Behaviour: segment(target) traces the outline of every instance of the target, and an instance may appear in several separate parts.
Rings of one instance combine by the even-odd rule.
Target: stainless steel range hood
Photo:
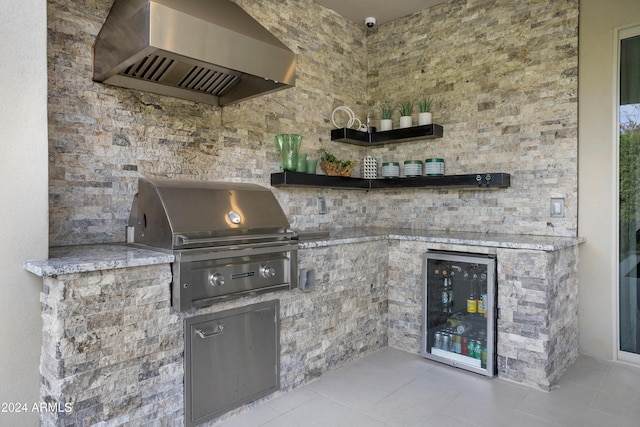
[[[296,61],[295,54],[240,7],[229,0],[115,0],[110,12],[94,44],[94,80],[112,85],[142,90],[214,105],[225,105],[294,86]]]

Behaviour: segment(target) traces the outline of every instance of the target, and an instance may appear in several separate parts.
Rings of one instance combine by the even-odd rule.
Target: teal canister
[[[424,168],[424,174],[430,176],[443,176],[445,172],[445,164],[444,159],[440,158],[429,158],[425,159]]]

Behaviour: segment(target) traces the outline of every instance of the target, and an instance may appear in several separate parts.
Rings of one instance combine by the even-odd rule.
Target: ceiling
[[[377,25],[424,10],[437,4],[443,3],[448,0],[396,0],[392,1],[386,0],[315,0],[320,4],[335,11],[339,14],[349,19],[358,24],[364,25],[365,18],[370,17],[376,18]]]

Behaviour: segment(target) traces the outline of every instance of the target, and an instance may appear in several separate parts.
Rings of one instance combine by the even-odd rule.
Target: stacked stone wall
[[[166,265],[161,267],[145,267],[72,274],[46,278],[41,296],[43,327],[43,345],[41,357],[41,401],[53,404],[59,410],[41,412],[42,426],[74,426],[99,425],[108,421],[108,425],[181,425],[183,410],[183,332],[182,317],[170,311],[170,267]]]
[[[50,195],[50,242],[53,246],[125,241],[124,231],[139,177],[218,181],[249,182],[269,186],[271,173],[281,171],[279,156],[275,148],[274,136],[279,133],[298,133],[304,136],[301,151],[317,158],[321,145],[343,158],[361,158],[354,147],[329,141],[331,111],[339,105],[355,105],[364,102],[366,75],[365,30],[312,0],[288,1],[237,1],[241,6],[297,54],[296,87],[222,108],[140,91],[115,87],[92,81],[92,46],[114,0],[48,0],[48,24]],[[356,192],[321,193],[327,200],[328,214],[318,216],[315,190],[276,192],[294,226],[339,224],[343,226],[360,224],[364,218],[363,206]]]
[[[299,269],[314,270],[316,277],[315,289],[307,293],[296,291],[282,299],[283,308],[282,339],[283,371],[290,371],[283,375],[286,388],[294,387],[318,377],[325,372],[344,365],[388,344],[387,330],[388,310],[388,287],[386,272],[388,253],[386,240],[304,249],[299,251]]]
[[[116,242],[125,241],[124,231],[139,177],[252,182],[268,186],[271,173],[281,170],[272,137],[283,131],[303,134],[302,151],[316,157],[319,148],[325,148],[342,158],[361,161],[366,154],[376,157],[379,162],[444,157],[447,173],[506,172],[512,174],[511,188],[504,190],[394,190],[370,192],[318,189],[274,190],[293,226],[304,229],[369,225],[568,236],[575,236],[577,228],[577,63],[578,0],[491,0],[452,0],[426,10],[367,30],[311,0],[236,0],[246,10],[298,55],[296,87],[223,108],[93,82],[91,48],[113,0],[48,0],[50,203],[50,241],[52,245]],[[381,102],[413,101],[424,94],[434,97],[433,120],[444,126],[444,138],[374,148],[359,147],[330,141],[331,113],[336,106],[349,105],[362,120],[370,113],[376,126]],[[550,197],[565,197],[566,218],[549,218]],[[317,214],[317,197],[325,197],[328,209],[326,215]]]
[[[578,357],[578,322],[577,247],[553,252],[502,250],[498,251],[498,276],[500,283],[498,290],[498,300],[500,311],[500,317],[498,323],[498,365],[501,376],[512,380],[548,390],[564,371]]]
[[[444,189],[434,192],[416,191],[390,192],[385,195],[385,203],[399,208],[414,228],[548,235],[576,236],[577,225],[577,143],[578,1],[532,0],[514,2],[510,0],[454,0],[374,28],[367,37],[368,109],[378,119],[380,106],[386,103],[396,108],[393,118],[396,127],[399,121],[398,104],[429,95],[433,100],[432,113],[434,122],[444,126],[444,138],[390,146],[372,151],[378,162],[399,161],[434,157],[445,158],[445,174],[461,174],[483,172],[506,172],[511,174],[511,188],[499,191],[466,191]],[[565,218],[551,218],[549,213],[550,197],[565,198],[566,214]],[[371,216],[371,221],[382,226],[396,221],[397,213],[390,209],[381,209]],[[414,106],[413,121],[417,122],[418,108]]]

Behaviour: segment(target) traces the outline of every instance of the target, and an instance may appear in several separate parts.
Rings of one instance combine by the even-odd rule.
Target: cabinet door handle
[[[212,337],[221,334],[224,330],[224,326],[220,324],[216,326],[216,327],[213,331],[207,332],[203,330],[199,329],[196,329],[195,332],[197,335],[204,339]]]

